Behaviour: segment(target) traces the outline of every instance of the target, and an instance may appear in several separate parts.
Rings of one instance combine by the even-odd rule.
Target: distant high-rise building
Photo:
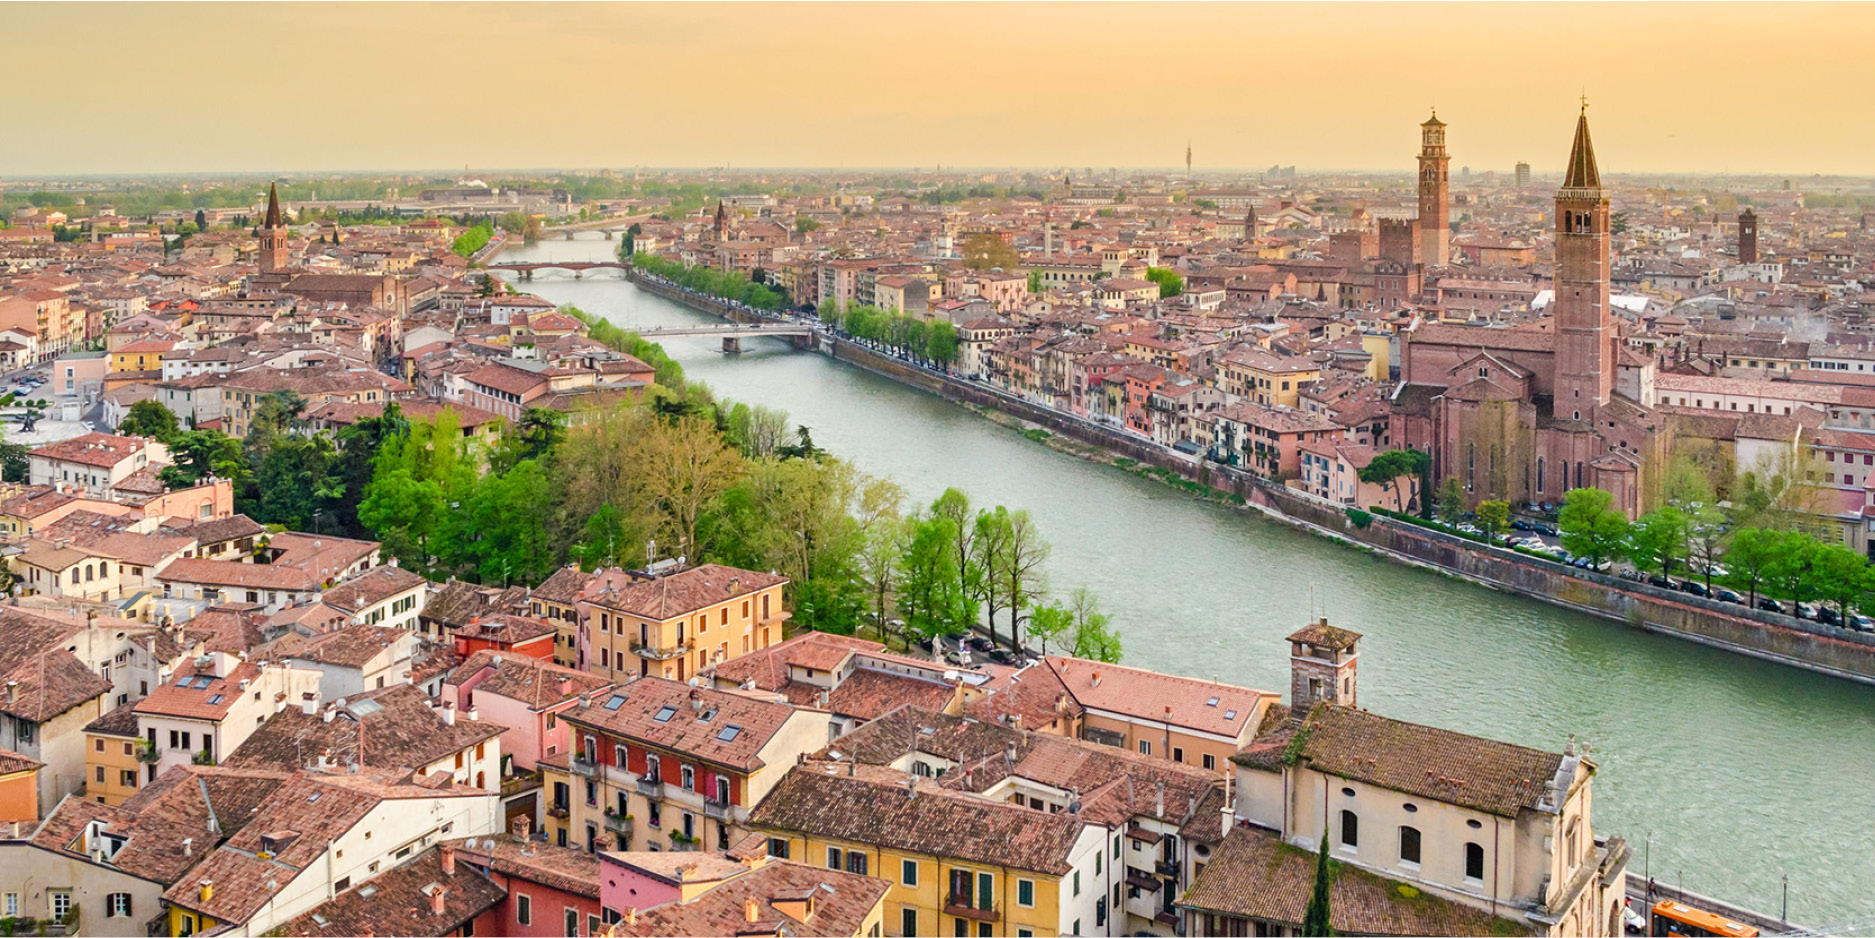
[[[1422,149],[1418,158],[1419,166],[1418,200],[1419,210],[1419,239],[1418,262],[1425,267],[1445,266],[1449,260],[1449,158],[1445,144],[1445,123],[1439,120],[1435,110],[1430,119],[1422,124]]]
[[[1747,207],[1737,216],[1738,229],[1737,256],[1740,264],[1755,264],[1758,259],[1757,234],[1757,220],[1754,209]]]
[[[1520,161],[1515,166],[1515,184],[1517,189],[1524,189],[1529,186],[1531,178],[1531,168],[1529,163]]]

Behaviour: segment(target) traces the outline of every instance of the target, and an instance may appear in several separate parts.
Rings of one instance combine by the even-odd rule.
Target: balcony
[[[612,810],[607,810],[604,815],[604,825],[606,829],[612,832],[629,836],[633,833],[635,818],[630,814],[619,814]]]
[[[1162,836],[1157,832],[1135,824],[1127,830],[1126,836],[1131,839],[1146,844],[1157,844]]]
[[[701,850],[701,839],[696,837],[687,837],[679,831],[672,831],[669,836],[672,850],[679,852],[695,852]]]
[[[554,804],[549,806],[546,813],[550,817],[563,820],[569,816],[569,807],[565,804]]]
[[[947,897],[942,910],[944,914],[981,922],[995,922],[1000,920],[1000,915],[992,903],[991,908],[980,908],[971,903],[971,897],[967,895],[952,894]]]
[[[725,822],[729,821],[732,807],[729,803],[712,798],[707,798],[703,804],[705,817]]]
[[[1163,885],[1157,878],[1136,870],[1129,869],[1125,881],[1128,886],[1144,891],[1157,892]]]
[[[689,642],[684,642],[668,648],[647,645],[634,641],[630,646],[632,653],[641,658],[660,661],[676,659],[688,653],[693,648]]]
[[[577,756],[569,761],[569,766],[573,774],[588,777],[596,777],[599,773],[599,765],[584,756]]]
[[[664,795],[664,785],[661,781],[641,777],[635,781],[635,786],[638,793],[648,798],[661,799]]]
[[[1162,860],[1155,864],[1154,870],[1157,875],[1169,878],[1176,880],[1180,874],[1180,870],[1179,865],[1175,862]]]

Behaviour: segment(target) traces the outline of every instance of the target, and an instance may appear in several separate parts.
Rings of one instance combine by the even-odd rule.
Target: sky
[[[1561,171],[1583,94],[1604,173],[1875,174],[1874,68],[1875,4],[1698,3],[950,4],[503,3],[0,4],[0,35],[10,36],[8,79],[0,84],[0,178],[63,173],[269,172],[578,167],[1165,167],[1180,165],[1189,139],[1197,169],[1408,170],[1430,107],[1446,120],[1453,167],[1505,172],[1524,159],[1539,173]]]

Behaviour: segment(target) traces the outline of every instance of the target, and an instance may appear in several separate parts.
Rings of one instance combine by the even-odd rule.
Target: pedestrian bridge
[[[557,269],[573,272],[576,278],[581,277],[585,271],[599,269],[617,269],[623,271],[629,269],[629,265],[619,261],[570,261],[564,262],[544,261],[542,262],[517,262],[495,263],[487,265],[487,269],[519,272],[524,280],[532,279],[533,273],[538,270]]]

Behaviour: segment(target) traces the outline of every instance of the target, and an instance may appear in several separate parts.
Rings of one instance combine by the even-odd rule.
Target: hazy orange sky
[[[1579,94],[1586,92],[1603,172],[1699,171],[1875,174],[1874,6],[1866,4],[1078,4],[510,4],[0,4],[0,34],[9,38],[7,79],[0,83],[0,174],[635,166],[1176,166],[1190,138],[1199,168],[1409,169],[1429,104],[1448,122],[1454,168],[1508,171],[1518,159],[1555,172],[1566,156]]]

